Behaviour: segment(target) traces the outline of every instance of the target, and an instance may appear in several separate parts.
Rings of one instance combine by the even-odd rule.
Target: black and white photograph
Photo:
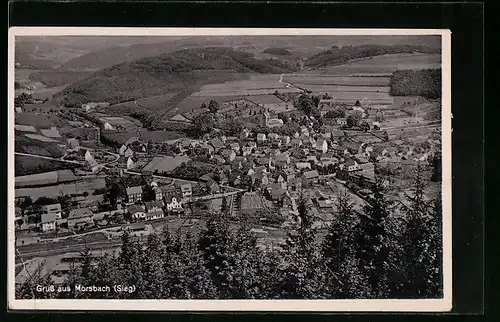
[[[9,57],[9,307],[25,309],[58,309],[314,311],[451,311],[451,166],[450,33],[445,30],[418,30],[139,28],[19,28],[9,30]]]

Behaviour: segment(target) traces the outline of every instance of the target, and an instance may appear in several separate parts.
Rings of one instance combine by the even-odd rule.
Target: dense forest
[[[344,46],[342,47],[334,46],[330,49],[312,56],[305,63],[305,65],[311,67],[323,67],[331,65],[337,65],[342,64],[350,60],[370,57],[388,54],[411,53],[417,52],[422,53],[440,53],[440,49],[437,49],[426,46],[416,45],[376,45],[366,44],[368,45],[350,46]]]
[[[390,82],[390,95],[395,96],[422,96],[431,99],[441,98],[441,69],[426,69],[424,70],[399,70],[393,73]]]
[[[347,195],[341,193],[336,200],[336,218],[321,239],[314,224],[315,218],[309,208],[311,201],[303,193],[300,197],[295,225],[288,229],[285,243],[262,248],[258,246],[256,237],[251,230],[251,222],[235,222],[227,213],[211,214],[204,228],[197,234],[186,228],[149,235],[143,243],[125,231],[122,237],[121,250],[115,255],[93,256],[89,250],[84,251],[82,265],[72,267],[64,283],[72,291],[60,293],[36,293],[34,285],[47,286],[51,284],[50,277],[42,276],[39,270],[32,272],[31,277],[17,287],[16,297],[25,299],[52,296],[62,298],[194,299],[284,299],[437,298],[442,297],[442,220],[440,199],[428,202],[424,197],[425,183],[417,170],[414,196],[408,199],[402,215],[394,215],[394,205],[386,196],[383,186],[378,180],[373,190],[374,196],[364,208],[362,214],[353,209],[353,203]],[[137,287],[134,293],[94,292],[77,292],[75,285],[94,286],[128,285]]]
[[[210,47],[201,49],[196,48],[183,50],[168,54],[161,55],[115,65],[97,72],[84,79],[72,84],[64,89],[58,96],[60,101],[68,107],[78,106],[82,103],[90,101],[106,101],[112,104],[165,93],[178,91],[212,82],[221,82],[232,79],[239,73],[273,73],[292,72],[298,70],[297,66],[282,62],[276,59],[258,60],[251,54],[223,47]]]

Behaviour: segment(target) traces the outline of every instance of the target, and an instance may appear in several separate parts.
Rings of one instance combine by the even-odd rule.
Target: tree
[[[210,100],[208,107],[209,111],[214,114],[217,113],[217,112],[219,108],[219,104],[218,102],[214,100]]]
[[[439,296],[441,285],[442,263],[441,224],[441,208],[439,205],[439,201],[435,201],[434,206],[428,203],[424,195],[425,182],[422,177],[420,166],[418,166],[414,182],[415,187],[415,191],[413,195],[408,197],[409,206],[406,213],[406,221],[405,230],[402,236],[401,241],[403,251],[399,260],[403,269],[401,273],[403,286],[399,294],[406,298],[430,298]]]
[[[436,182],[441,182],[442,174],[442,162],[441,155],[438,153],[436,153],[433,158],[432,161],[432,166],[433,170],[431,178],[431,181]]]
[[[282,120],[284,124],[287,124],[288,123],[290,119],[287,114],[281,113],[279,113],[278,116],[278,118]]]
[[[336,109],[329,111],[325,114],[325,118],[344,118],[345,116],[345,111],[339,108],[336,108]]]
[[[121,194],[121,189],[120,185],[116,182],[112,181],[114,182],[110,183],[107,194],[107,197],[109,201],[112,206],[116,206],[116,203],[118,198]]]
[[[228,212],[229,210],[227,202],[227,198],[225,197],[222,198],[221,212],[224,213]]]
[[[360,111],[354,111],[352,114],[352,115],[356,121],[357,123],[355,124],[359,124],[360,120],[364,117],[363,116],[364,113]]]
[[[219,296],[222,298],[230,298],[231,294],[229,284],[232,279],[231,266],[231,260],[233,248],[232,245],[232,235],[229,229],[229,223],[226,216],[223,214],[214,214],[208,221],[205,229],[201,234],[198,244],[205,260],[205,266],[211,274],[212,280],[218,291]]]
[[[132,286],[136,286],[136,291],[134,295],[125,293],[120,295],[126,297],[137,297],[142,298],[144,295],[143,291],[142,268],[141,262],[142,256],[142,248],[137,240],[133,240],[128,232],[126,230],[122,236],[122,244],[118,260],[119,270],[119,280],[122,285]]]
[[[213,114],[209,113],[205,113],[207,114],[202,114],[198,115],[193,118],[193,124],[195,131],[198,136],[201,136],[206,133],[210,132],[212,128],[214,128],[216,123]]]
[[[361,105],[360,101],[358,100],[357,99],[354,105],[355,106],[360,107]]]
[[[209,270],[205,267],[202,254],[191,234],[187,233],[183,239],[182,232],[178,231],[177,238],[173,245],[169,247],[167,245],[168,259],[165,259],[164,272],[165,281],[164,286],[164,298],[181,299],[208,299],[216,297],[216,290],[211,278]]]
[[[336,219],[328,228],[327,234],[324,239],[322,245],[322,252],[329,275],[328,284],[331,291],[331,296],[337,298],[353,298],[360,294],[364,294],[368,293],[365,283],[352,284],[352,280],[358,280],[363,281],[365,277],[358,270],[358,276],[354,276],[355,272],[353,272],[355,259],[356,241],[356,237],[358,226],[357,219],[353,209],[354,204],[346,193],[339,193],[336,202]]]
[[[284,258],[286,265],[281,274],[282,277],[280,283],[281,297],[291,299],[307,299],[324,298],[328,292],[326,286],[326,274],[323,259],[319,250],[319,246],[316,241],[316,230],[313,226],[314,220],[314,216],[310,211],[310,204],[307,200],[305,195],[301,193],[298,205],[298,214],[296,218],[296,228],[288,234],[284,252]]]
[[[27,196],[20,201],[16,201],[17,205],[23,209],[25,209],[29,207],[33,204],[32,198],[29,196]]]
[[[310,115],[314,107],[314,103],[313,102],[309,96],[305,94],[301,94],[303,95],[299,96],[298,103],[298,107],[308,116]]]
[[[380,179],[381,178],[377,178],[372,190],[374,195],[370,200],[369,204],[364,207],[364,211],[365,215],[360,218],[360,227],[357,238],[358,248],[357,257],[360,261],[360,269],[366,273],[373,296],[382,298],[387,297],[389,290],[388,291],[387,271],[385,266],[390,252],[390,232],[388,231],[387,220],[390,214],[389,209],[392,203],[385,197],[385,190]]]
[[[163,270],[164,248],[165,248],[159,236],[153,233],[148,236],[146,246],[143,257],[141,261],[142,271],[142,278],[144,285],[144,297],[148,299],[161,299],[163,295],[163,289],[164,281],[163,283],[164,274]]]
[[[383,136],[384,141],[388,142],[387,141],[389,140],[389,136],[387,131],[384,131]]]
[[[318,107],[319,103],[321,99],[321,97],[319,96],[312,96],[312,101],[314,105],[314,107]]]
[[[370,130],[370,125],[367,123],[369,122],[363,121],[360,123],[360,127],[364,132],[368,132],[366,131]]]
[[[346,120],[348,128],[349,127],[353,127],[358,125],[358,120],[355,119],[353,115],[349,115]]]
[[[142,196],[142,201],[146,202],[153,201],[156,199],[156,194],[154,190],[151,185],[147,184],[145,184],[142,188],[143,191]]]

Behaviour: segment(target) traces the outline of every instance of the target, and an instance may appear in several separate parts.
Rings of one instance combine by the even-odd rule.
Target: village
[[[376,175],[376,168],[389,167],[412,171],[417,165],[428,168],[439,150],[440,140],[428,138],[418,145],[408,139],[390,138],[384,128],[384,122],[377,116],[369,117],[358,101],[348,102],[346,117],[328,118],[329,114],[338,110],[339,103],[333,99],[322,99],[317,106],[324,123],[319,128],[314,117],[303,116],[297,131],[291,135],[278,134],[284,125],[282,118],[301,114],[293,105],[272,94],[260,97],[224,103],[218,113],[233,114],[252,121],[255,128],[245,127],[235,136],[224,136],[216,129],[198,139],[183,138],[163,141],[144,140],[139,127],[126,118],[107,116],[93,111],[99,104],[85,104],[77,114],[72,114],[73,120],[97,131],[89,141],[70,137],[64,142],[65,152],[60,160],[76,163],[78,167],[72,170],[58,170],[51,176],[46,173],[16,177],[16,237],[16,245],[21,246],[46,242],[56,237],[79,234],[108,227],[162,220],[167,217],[194,217],[213,212],[227,212],[234,218],[251,218],[256,223],[282,228],[294,220],[298,198],[305,195],[312,204],[320,227],[333,220],[335,197],[342,192],[348,192],[356,201],[356,210],[362,211],[363,204],[369,199]],[[99,143],[99,127],[108,132],[129,126],[134,127],[119,147],[111,149]],[[38,195],[36,190],[52,185],[63,185],[75,182],[78,188],[56,190],[54,194]],[[183,177],[182,168],[206,172],[198,177]],[[348,120],[353,113],[360,114],[359,126],[348,126]],[[56,128],[40,131],[53,139],[61,136]],[[16,130],[31,134],[36,129],[16,124]],[[212,113],[207,109],[195,109],[192,114]],[[86,190],[79,181],[92,180]],[[102,123],[98,124],[87,121],[96,118]],[[35,113],[32,109],[21,113]],[[91,117],[80,117],[88,112]],[[412,116],[406,122],[418,119]]]

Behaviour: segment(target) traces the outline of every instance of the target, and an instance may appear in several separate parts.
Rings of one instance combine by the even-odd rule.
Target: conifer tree
[[[214,214],[207,222],[205,230],[202,233],[199,240],[199,246],[204,258],[206,267],[211,273],[212,279],[218,290],[219,296],[223,298],[230,298],[230,292],[229,285],[231,277],[232,257],[233,246],[232,248],[233,237],[229,227],[229,223],[227,217],[223,214]]]
[[[313,226],[315,217],[311,214],[310,200],[302,192],[299,198],[297,225],[295,229],[288,234],[287,241],[285,248],[285,264],[281,273],[282,277],[280,284],[282,298],[295,299],[309,299],[324,298],[327,292],[326,287],[326,275],[324,263],[320,251],[319,246],[316,241],[316,230]]]
[[[166,298],[183,299],[208,299],[216,297],[216,290],[214,285],[211,280],[210,271],[205,267],[202,254],[190,233],[187,233],[183,240],[181,239],[177,240],[179,248],[178,253],[172,252],[169,263],[165,262],[165,287],[164,291]],[[179,233],[178,238],[182,238]]]
[[[415,181],[415,191],[413,195],[408,197],[409,205],[406,214],[406,225],[403,237],[402,243],[405,250],[405,255],[402,261],[402,266],[406,268],[405,280],[403,296],[410,298],[425,298],[437,296],[440,288],[440,276],[442,267],[441,238],[441,208],[439,204],[439,199],[435,201],[434,210],[430,203],[426,200],[424,192],[425,184],[422,175],[420,166],[418,166]]]
[[[235,234],[232,247],[233,248],[231,262],[232,264],[227,273],[230,278],[228,285],[228,287],[231,298],[242,299],[253,299],[258,298],[261,293],[261,283],[258,269],[259,259],[261,255],[257,246],[257,240],[250,230],[250,228],[247,222],[243,222],[242,225]]]
[[[127,297],[140,298],[143,296],[142,291],[143,289],[141,259],[142,248],[137,240],[133,240],[128,232],[126,230],[122,236],[122,244],[119,259],[119,263],[120,273],[119,278],[122,284],[130,287],[135,286],[136,290],[135,294],[125,292],[119,295]]]
[[[37,292],[35,287],[39,286],[43,288],[53,285],[50,276],[46,274],[43,263],[41,263],[32,271],[25,267],[26,273],[26,277],[25,281],[21,284],[16,286],[15,293],[16,299],[44,299],[53,298],[55,295],[55,293],[49,292]]]
[[[111,287],[120,283],[119,273],[119,260],[114,256],[105,254],[95,259],[97,264],[93,270],[93,274],[92,277],[93,281],[93,285],[102,287],[109,286]],[[117,294],[112,290],[106,293],[99,292],[94,294],[93,298],[103,299],[108,298],[116,298]]]
[[[357,234],[357,242],[358,246],[357,257],[359,259],[360,269],[367,277],[372,296],[379,298],[385,298],[389,295],[387,272],[386,267],[388,258],[390,251],[390,241],[392,237],[387,229],[387,220],[389,216],[392,203],[385,195],[385,190],[380,179],[377,178],[373,190],[373,197],[368,204],[364,208],[364,215],[360,216],[360,221],[359,230]]]
[[[328,273],[328,283],[330,296],[336,298],[349,298],[359,289],[352,283],[354,271],[353,270],[355,265],[354,252],[357,246],[355,243],[356,233],[356,229],[358,229],[358,224],[353,209],[354,204],[346,192],[338,195],[336,202],[337,215],[335,219],[329,227],[322,244],[322,251]],[[347,267],[350,272],[345,272]]]
[[[144,287],[144,294],[146,299],[161,299],[163,294],[163,261],[165,252],[164,251],[164,246],[159,237],[155,234],[150,234],[148,237],[147,242],[142,261],[142,271]]]

